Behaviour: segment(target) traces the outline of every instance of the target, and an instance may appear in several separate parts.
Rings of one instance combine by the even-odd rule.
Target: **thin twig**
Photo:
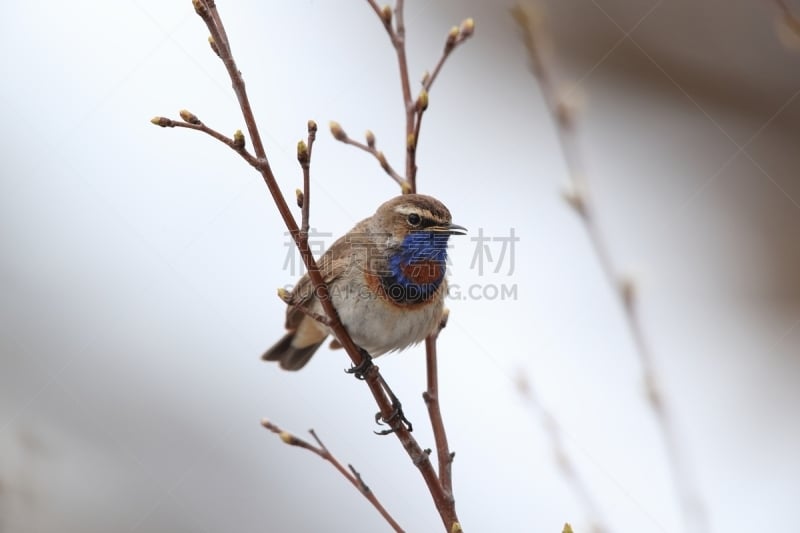
[[[404,6],[403,0],[397,0],[393,11],[388,6],[380,7],[375,0],[367,0],[369,5],[380,19],[390,39],[397,58],[405,119],[405,144],[406,150],[405,175],[401,176],[391,168],[382,152],[375,150],[374,146],[365,145],[345,136],[339,137],[332,126],[331,130],[337,140],[357,147],[375,156],[383,168],[401,187],[402,193],[416,193],[416,176],[417,172],[416,155],[420,132],[422,115],[427,108],[428,94],[432,85],[442,68],[446,60],[455,48],[474,33],[474,21],[468,18],[458,27],[453,27],[448,34],[443,52],[436,64],[432,73],[425,73],[420,92],[416,99],[412,96],[405,39]]]
[[[338,122],[332,121],[330,124],[330,130],[335,139],[341,142],[358,148],[374,156],[384,171],[399,185],[404,188],[405,178],[397,173],[395,169],[388,163],[384,153],[376,148],[375,143],[374,134],[371,141],[365,144],[349,137]],[[371,135],[370,131],[367,135]]]
[[[303,172],[303,188],[302,195],[298,195],[298,202],[301,208],[301,224],[300,228],[301,234],[301,238],[307,242],[309,229],[310,207],[310,167],[311,157],[317,129],[317,124],[313,120],[309,120],[307,125],[308,135],[306,142],[301,141],[298,143],[297,156]]]
[[[638,357],[647,399],[656,419],[672,476],[676,493],[687,529],[694,525],[697,531],[707,531],[708,527],[700,496],[688,476],[680,449],[677,431],[672,421],[663,396],[652,353],[645,336],[637,306],[637,293],[635,284],[632,280],[620,274],[614,263],[604,234],[598,224],[575,135],[574,112],[557,91],[541,51],[539,22],[520,5],[512,9],[512,14],[521,30],[524,43],[530,59],[532,71],[539,85],[546,106],[555,124],[558,140],[571,182],[571,189],[565,193],[565,199],[576,212],[583,223],[603,274],[619,302]]]
[[[402,533],[404,531],[397,522],[383,506],[376,496],[364,482],[360,474],[350,464],[346,469],[326,447],[313,429],[308,430],[317,444],[316,446],[282,429],[265,418],[261,423],[263,427],[278,435],[284,443],[302,448],[311,452],[328,462],[348,480],[375,508],[389,524],[395,532]]]
[[[354,365],[360,365],[364,359],[361,352],[345,329],[331,300],[329,291],[307,242],[301,235],[301,231],[278,185],[268,160],[248,97],[243,78],[234,60],[223,23],[213,0],[192,0],[197,13],[204,21],[211,35],[209,42],[212,49],[224,64],[237,97],[256,157],[255,166],[261,175],[289,232],[295,241],[319,300],[329,321],[329,327],[350,358]],[[454,531],[458,523],[454,508],[441,487],[436,472],[426,454],[412,436],[400,417],[393,416],[394,408],[383,386],[378,367],[373,365],[365,374],[364,379],[378,406],[382,417],[392,429],[413,463],[419,469],[447,531]],[[241,153],[236,147],[231,147]]]
[[[179,121],[159,116],[152,118],[150,122],[161,127],[170,128],[177,127],[191,129],[205,133],[225,144],[236,152],[249,164],[258,170],[260,164],[259,160],[247,151],[244,146],[244,139],[239,130],[235,133],[233,138],[228,137],[221,133],[207,126],[187,111],[182,110],[181,114],[193,117],[193,122]]]
[[[572,491],[575,498],[587,513],[591,530],[595,533],[605,533],[610,530],[603,523],[596,503],[585,481],[577,470],[564,445],[561,429],[556,420],[539,399],[530,382],[521,375],[517,383],[517,388],[521,395],[538,414],[542,425],[549,439],[559,470]]]
[[[435,332],[425,339],[426,352],[427,390],[422,394],[428,410],[436,445],[439,479],[446,493],[453,499],[452,476],[452,465],[455,454],[450,452],[444,423],[440,408],[438,385],[438,373],[437,348],[436,344],[440,332],[446,325],[449,313],[445,310],[439,325]]]

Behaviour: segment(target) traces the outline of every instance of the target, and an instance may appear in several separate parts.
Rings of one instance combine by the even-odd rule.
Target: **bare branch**
[[[330,126],[330,130],[335,139],[341,142],[358,148],[374,156],[377,160],[384,171],[396,182],[404,189],[407,185],[404,177],[399,175],[395,170],[388,162],[383,152],[376,149],[374,134],[370,131],[367,132],[367,144],[362,143],[349,137],[338,122],[331,121]]]
[[[165,117],[158,116],[151,119],[151,123],[161,127],[170,128],[175,127],[191,129],[205,133],[225,144],[236,152],[252,166],[258,170],[260,163],[258,159],[248,152],[245,148],[244,138],[240,130],[236,131],[232,139],[219,132],[207,126],[198,120],[191,122],[182,122],[173,120]]]
[[[375,508],[390,525],[394,531],[400,533],[404,531],[389,513],[371,490],[363,481],[362,477],[352,466],[348,465],[349,470],[343,466],[333,454],[326,447],[313,429],[308,430],[317,444],[316,446],[282,429],[265,418],[261,423],[263,427],[278,435],[284,443],[310,451],[329,463],[347,479]]]
[[[450,452],[444,423],[440,408],[438,386],[438,367],[436,343],[440,332],[446,325],[449,315],[449,311],[445,310],[436,331],[425,339],[426,356],[427,389],[422,395],[428,410],[436,445],[439,479],[444,490],[451,500],[453,499],[452,478],[452,464],[455,454]]]
[[[422,115],[427,107],[428,94],[432,85],[442,68],[446,60],[455,48],[474,33],[474,20],[468,17],[459,27],[453,27],[448,34],[442,55],[437,62],[432,73],[424,76],[420,93],[416,99],[412,97],[405,40],[404,7],[404,0],[396,0],[393,17],[388,5],[382,8],[373,0],[366,0],[381,20],[395,50],[399,70],[404,109],[406,121],[405,135],[406,153],[405,176],[401,177],[394,171],[390,172],[384,157],[379,159],[380,164],[401,187],[403,193],[416,193],[416,176],[417,172],[416,155],[420,132]],[[339,140],[360,148],[377,156],[375,152],[348,138]],[[420,101],[424,98],[425,105],[421,106]]]

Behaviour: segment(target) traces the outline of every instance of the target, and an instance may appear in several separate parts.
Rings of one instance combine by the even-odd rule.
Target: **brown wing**
[[[336,241],[322,256],[317,262],[324,281],[329,285],[344,274],[351,263],[351,242],[344,236]],[[291,294],[290,305],[287,309],[286,322],[285,327],[289,330],[296,330],[302,320],[307,315],[297,308],[299,306],[308,307],[316,298],[312,282],[307,272],[297,283]]]

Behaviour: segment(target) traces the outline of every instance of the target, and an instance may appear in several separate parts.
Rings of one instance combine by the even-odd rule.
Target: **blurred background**
[[[323,349],[301,373],[286,373],[258,358],[282,334],[284,307],[274,293],[301,275],[287,235],[260,178],[228,148],[197,132],[155,128],[148,119],[186,108],[226,134],[244,126],[222,65],[208,48],[206,30],[189,3],[146,0],[9,3],[0,19],[3,142],[0,151],[0,532],[389,531],[371,506],[326,463],[277,439],[259,425],[264,417],[301,436],[312,426],[341,461],[352,464],[407,531],[437,531],[441,525],[424,485],[395,439],[373,436],[375,407],[366,387],[343,373],[347,355]],[[800,520],[796,499],[800,486],[800,180],[800,54],[774,3],[762,0],[550,0],[537,4],[550,36],[547,52],[562,94],[578,104],[577,135],[597,213],[616,265],[639,286],[640,312],[690,483],[700,496],[708,531],[778,530]],[[410,68],[415,81],[436,63],[448,28],[472,15],[476,35],[453,54],[433,88],[420,140],[418,189],[442,199],[471,236],[452,240],[450,323],[440,339],[441,402],[453,451],[455,496],[465,531],[559,531],[566,520],[581,532],[597,521],[611,531],[686,532],[658,427],[646,402],[638,359],[615,295],[602,275],[583,225],[561,198],[569,177],[507,1],[407,1]],[[356,139],[369,127],[396,168],[404,153],[403,115],[395,59],[384,30],[366,2],[305,1],[286,2],[218,2],[279,180],[289,199],[302,181],[294,150],[309,118],[321,124],[312,164],[312,223],[322,248],[399,191],[369,156],[332,140],[325,125],[335,119]],[[424,350],[418,347],[378,360],[424,447],[434,446],[423,402]],[[518,382],[527,381],[561,428],[562,446],[597,506],[595,514],[574,493],[562,475],[537,409],[519,393]]]

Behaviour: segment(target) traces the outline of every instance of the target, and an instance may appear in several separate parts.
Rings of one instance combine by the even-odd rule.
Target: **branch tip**
[[[374,148],[375,146],[375,141],[376,141],[374,133],[370,130],[366,130],[365,135],[365,139],[368,147],[370,148]]]
[[[452,26],[448,33],[447,38],[445,45],[445,49],[448,53],[454,47],[457,39],[458,39],[460,32],[459,26]]]
[[[565,523],[563,528],[562,533],[573,533],[573,529],[571,525],[569,523]]]
[[[308,120],[307,125],[307,129],[308,133],[316,133],[318,128],[317,123],[313,120]]]
[[[460,30],[461,38],[464,39],[468,38],[473,35],[474,31],[475,25],[474,19],[470,17],[464,20],[461,25]]]
[[[207,9],[204,3],[200,0],[192,0],[193,7],[198,15],[205,19],[208,15]]]
[[[174,127],[174,124],[172,120],[165,117],[159,116],[155,116],[150,121],[151,123],[161,127]]]
[[[278,288],[277,290],[277,294],[280,299],[286,303],[290,303],[291,296],[288,290],[284,288]]]
[[[180,116],[185,122],[196,125],[199,125],[201,122],[196,115],[185,109],[179,111]]]
[[[335,121],[330,121],[329,126],[331,133],[335,139],[344,142],[348,140],[348,136],[347,135],[339,123]]]

